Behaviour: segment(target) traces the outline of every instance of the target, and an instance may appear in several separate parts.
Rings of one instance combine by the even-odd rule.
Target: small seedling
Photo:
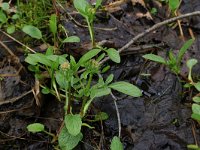
[[[50,143],[54,143],[56,141],[57,137],[53,134],[45,130],[45,128],[43,124],[39,123],[32,123],[34,124],[29,124],[27,127],[27,129],[28,131],[33,133],[44,132],[46,134],[51,136],[52,138],[52,142]]]
[[[74,6],[77,10],[86,20],[88,27],[91,39],[92,45],[94,47],[96,46],[94,34],[94,29],[93,25],[95,17],[96,12],[99,7],[101,6],[102,0],[96,0],[96,3],[94,7],[89,3],[85,0],[75,0],[73,1],[74,5]]]
[[[192,44],[193,44],[194,40],[192,39],[191,39],[186,42],[185,43],[179,51],[178,55],[176,57],[173,53],[172,50],[169,51],[169,55],[168,60],[167,60],[160,56],[153,54],[147,54],[143,56],[143,58],[163,64],[170,68],[171,71],[177,75],[180,73],[181,67],[181,62],[183,57],[185,53]]]

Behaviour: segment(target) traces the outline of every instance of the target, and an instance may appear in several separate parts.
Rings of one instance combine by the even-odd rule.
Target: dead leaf
[[[133,5],[133,6],[137,4],[135,3],[137,3],[141,4],[145,9],[146,7],[144,0],[131,0],[131,1]]]

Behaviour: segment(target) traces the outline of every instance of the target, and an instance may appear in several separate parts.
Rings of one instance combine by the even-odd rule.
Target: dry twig
[[[162,22],[156,24],[143,32],[134,37],[126,44],[121,48],[118,50],[119,52],[120,53],[131,46],[134,42],[148,34],[153,31],[154,31],[159,28],[165,25],[181,19],[193,16],[200,15],[200,11],[196,11],[194,12],[193,12],[185,14],[172,18],[166,20]],[[107,57],[103,59],[100,63],[101,64],[102,64],[109,60],[109,57]]]

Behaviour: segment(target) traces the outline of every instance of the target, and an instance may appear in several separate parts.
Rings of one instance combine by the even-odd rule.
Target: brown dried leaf
[[[137,4],[135,3],[137,3],[141,4],[145,9],[146,7],[144,0],[131,0],[131,1],[133,5],[133,6]]]
[[[135,15],[139,18],[145,17],[149,20],[153,20],[153,19],[150,13],[148,12],[145,13],[147,14],[141,13],[140,12]]]

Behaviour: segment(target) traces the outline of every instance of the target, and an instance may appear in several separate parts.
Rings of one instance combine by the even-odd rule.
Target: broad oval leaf
[[[169,6],[172,11],[174,11],[178,8],[180,4],[180,0],[169,0]]]
[[[200,121],[200,114],[196,114],[194,112],[191,116],[191,118],[195,120]]]
[[[118,82],[116,82],[109,85],[109,87],[122,93],[126,94],[130,96],[136,97],[140,97],[142,94],[141,90],[137,87],[132,84],[128,83],[129,82],[120,81]]]
[[[91,98],[100,97],[110,94],[111,92],[110,88],[106,87],[102,88],[92,90],[90,96],[91,94]]]
[[[77,10],[82,16],[87,17],[88,15],[86,9],[89,8],[90,8],[90,4],[85,0],[74,0],[73,2],[74,6]]]
[[[2,11],[0,11],[0,22],[2,23],[6,23],[7,22],[7,18],[6,14]]]
[[[42,38],[42,34],[40,30],[38,28],[31,25],[25,25],[22,29],[23,32],[27,34],[33,38],[40,39]]]
[[[197,59],[189,59],[186,63],[186,64],[190,71],[191,69],[192,71],[193,66],[197,64],[198,60],[197,62]]]
[[[193,101],[197,103],[200,103],[200,97],[196,96],[194,98],[193,96]]]
[[[52,62],[48,59],[47,58],[44,54],[38,53],[34,54],[28,54],[28,55],[25,60],[26,62],[32,65],[36,65],[36,64],[40,63],[47,66],[51,66],[52,64]]]
[[[111,143],[111,150],[123,150],[123,144],[121,142],[119,137],[115,136],[114,136]]]
[[[61,131],[58,137],[58,140],[59,146],[61,149],[62,150],[71,150],[77,146],[80,141],[81,141],[83,137],[82,133],[77,134],[79,135],[74,136],[70,134],[65,126],[64,126]]]
[[[4,2],[1,4],[1,8],[5,11],[9,11],[9,6],[10,8],[9,3],[5,2]]]
[[[9,25],[6,30],[8,34],[11,34],[15,32],[15,26],[13,25]]]
[[[65,77],[65,76],[61,70],[57,71],[56,70],[55,75],[56,81],[60,87],[64,89],[68,89],[68,82],[66,78]]]
[[[166,64],[166,63],[165,59],[160,56],[152,54],[148,54],[141,56],[146,59],[150,59],[148,60],[154,61],[159,63]]]
[[[82,56],[79,61],[78,64],[81,65],[95,56],[102,50],[100,49],[93,49],[91,50]]]
[[[104,112],[99,112],[99,113],[95,115],[95,120],[94,118],[95,121],[106,120],[109,118],[108,114]]]
[[[200,82],[198,82],[194,84],[195,88],[199,91],[200,91]]]
[[[119,62],[121,61],[119,52],[115,49],[114,48],[110,48],[107,50],[106,51],[108,55],[111,60],[117,63],[121,63]]]
[[[35,123],[28,125],[27,128],[29,132],[35,133],[44,131],[44,125],[40,123]]]
[[[78,135],[80,133],[82,124],[82,120],[80,115],[79,114],[73,115],[74,114],[69,114],[67,115],[66,115],[64,120],[66,128],[67,128],[69,133],[74,136]]]
[[[69,37],[68,37],[64,40],[61,42],[66,43],[71,43],[80,42],[80,38],[76,36],[71,36]]]
[[[196,114],[200,115],[200,105],[196,104],[192,104],[192,111],[195,115]]]

